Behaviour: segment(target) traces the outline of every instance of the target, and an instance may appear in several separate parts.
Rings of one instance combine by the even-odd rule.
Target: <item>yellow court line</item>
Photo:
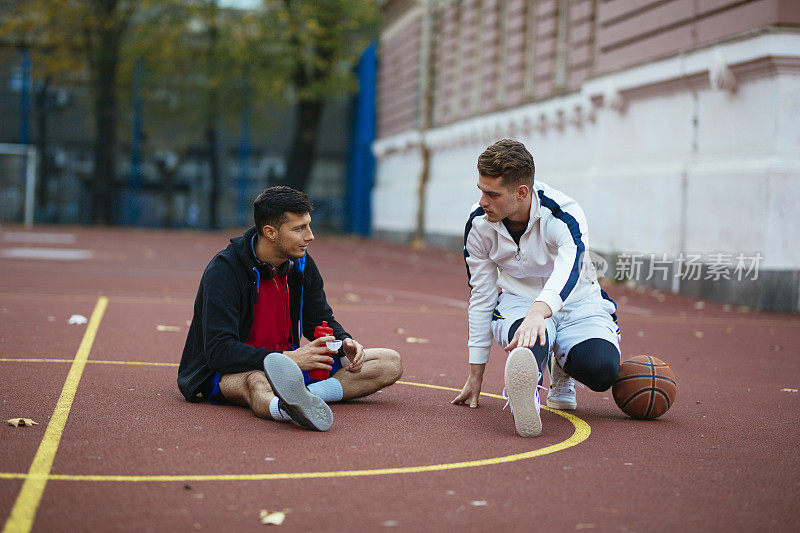
[[[579,444],[588,438],[591,432],[589,424],[572,414],[542,406],[542,408],[563,417],[572,423],[575,429],[569,438],[561,442],[543,448],[505,456],[462,462],[378,469],[372,469],[262,474],[184,475],[50,475],[48,479],[61,481],[152,482],[227,481],[248,481],[356,477],[397,474],[419,473],[486,466],[524,460],[557,452]],[[442,386],[402,381],[398,381],[399,384],[458,392],[462,389]],[[0,473],[0,479],[26,479],[26,474]],[[481,395],[501,399],[503,396],[481,392]]]
[[[155,366],[178,367],[178,363],[148,362],[118,361],[88,360],[86,363],[91,364],[125,365],[144,366]],[[37,363],[71,363],[74,361],[70,359],[31,358],[0,358],[0,362],[14,362]]]
[[[46,485],[48,480],[56,452],[87,360],[103,315],[108,304],[108,298],[99,297],[69,372],[52,416],[9,517],[4,526],[3,533],[29,532],[31,528]]]

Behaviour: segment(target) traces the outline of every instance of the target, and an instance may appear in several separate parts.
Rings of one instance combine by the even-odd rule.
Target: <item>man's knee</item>
[[[261,390],[265,387],[269,388],[268,382],[263,372],[257,371],[251,371],[246,377],[245,383],[248,391],[249,392]]]
[[[611,388],[619,372],[619,361],[611,360],[610,359],[602,362],[598,367],[594,375],[593,383],[587,383],[587,386],[595,392],[600,392],[605,391]]]
[[[564,369],[572,376],[595,392],[607,391],[613,384],[619,371],[619,361],[620,355],[617,347],[606,339],[593,338],[582,342],[571,349]]]
[[[380,367],[380,372],[384,387],[394,384],[402,375],[403,370],[402,365],[402,360],[400,355],[397,351],[390,349],[382,349],[379,355]]]

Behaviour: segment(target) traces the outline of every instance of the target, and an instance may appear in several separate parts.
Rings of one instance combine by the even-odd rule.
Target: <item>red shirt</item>
[[[271,279],[260,282],[256,303],[254,307],[253,325],[245,344],[258,348],[264,348],[271,352],[281,352],[290,349],[291,325],[287,276],[276,276]]]

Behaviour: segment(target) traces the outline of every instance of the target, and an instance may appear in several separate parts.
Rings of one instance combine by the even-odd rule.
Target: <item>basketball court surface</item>
[[[761,312],[611,283],[604,287],[619,304],[623,359],[646,353],[668,362],[678,383],[676,404],[658,420],[631,420],[618,409],[610,394],[578,389],[578,410],[565,412],[543,409],[541,437],[520,439],[502,399],[504,353],[494,346],[479,408],[449,405],[467,378],[466,277],[462,256],[454,252],[319,235],[310,250],[324,277],[326,293],[338,321],[363,345],[393,347],[403,356],[404,374],[399,383],[366,399],[333,405],[334,424],[327,433],[310,432],[291,424],[260,420],[243,408],[186,403],[176,387],[176,375],[199,279],[208,261],[236,232],[199,233],[138,230],[3,226],[0,230],[0,457],[0,513],[5,531],[264,531],[380,531],[797,531],[800,527],[800,316]],[[262,517],[277,511],[286,515],[281,526],[262,525]],[[4,422],[27,417],[39,425],[16,428]]]

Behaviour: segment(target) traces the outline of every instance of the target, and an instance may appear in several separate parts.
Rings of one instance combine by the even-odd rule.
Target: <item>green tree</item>
[[[114,182],[120,110],[129,100],[135,61],[141,57],[145,66],[145,107],[159,116],[188,146],[190,137],[206,143],[211,173],[210,216],[212,226],[216,225],[216,198],[219,187],[218,139],[221,126],[238,120],[244,97],[252,103],[251,114],[262,118],[253,122],[256,129],[269,121],[265,105],[282,103],[296,106],[296,125],[287,159],[287,182],[298,189],[305,189],[312,166],[324,101],[352,94],[356,87],[352,68],[369,39],[377,33],[379,14],[375,0],[264,0],[261,8],[246,12],[220,7],[220,0],[0,0],[0,40],[33,50],[37,76],[52,80],[70,79],[74,83],[92,87],[94,135],[91,221],[104,224],[112,220],[110,196]]]
[[[270,71],[277,69],[284,74],[275,80],[282,85],[284,98],[295,106],[295,126],[287,159],[287,184],[301,190],[305,190],[313,163],[319,132],[319,125],[325,101],[350,94],[357,89],[353,68],[366,45],[377,34],[380,17],[376,2],[372,0],[318,0],[311,2],[300,0],[264,0],[264,10],[254,16],[260,17],[261,32],[266,41],[273,44],[266,49],[267,56],[273,64]]]

